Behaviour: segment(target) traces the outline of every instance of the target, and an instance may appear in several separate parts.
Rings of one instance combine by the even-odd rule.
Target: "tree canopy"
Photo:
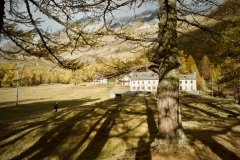
[[[157,29],[156,29],[155,33],[144,35],[133,31],[132,34],[127,33],[123,28],[115,29],[111,28],[112,21],[116,16],[114,11],[127,7],[124,9],[133,9],[141,6],[146,3],[153,3],[161,8],[164,3],[151,0],[143,1],[145,0],[125,0],[117,1],[113,0],[73,1],[67,1],[61,0],[56,2],[55,0],[31,0],[27,1],[11,0],[9,1],[3,0],[1,7],[2,22],[4,22],[1,26],[1,41],[11,42],[11,46],[14,46],[15,49],[5,48],[1,45],[1,55],[9,58],[9,57],[20,54],[26,56],[35,56],[47,59],[57,63],[62,67],[76,70],[81,68],[86,64],[80,59],[67,59],[61,54],[67,52],[73,53],[76,50],[80,50],[79,54],[84,53],[84,49],[93,47],[100,43],[101,35],[111,35],[122,39],[140,44],[146,46],[146,42],[150,51],[158,44]],[[190,31],[195,28],[199,28],[209,33],[214,36],[219,35],[215,31],[208,27],[208,23],[201,23],[203,17],[208,21],[225,21],[222,17],[209,15],[209,11],[213,11],[222,6],[222,2],[214,0],[192,1],[191,2],[178,0],[173,3],[178,3],[176,10],[178,23],[177,28],[177,34],[187,35],[186,31]],[[43,30],[41,24],[47,19],[48,19],[63,26],[64,30],[63,33],[68,37],[64,40],[59,41],[59,35],[54,34],[50,34],[48,30]],[[94,31],[94,32],[87,29],[88,24],[81,21],[77,21],[75,18],[77,14],[85,15],[86,19],[90,19],[99,23],[104,22],[101,27]],[[41,13],[42,16],[37,17],[36,13]],[[3,6],[5,2],[5,11]],[[146,50],[145,52],[150,52]]]

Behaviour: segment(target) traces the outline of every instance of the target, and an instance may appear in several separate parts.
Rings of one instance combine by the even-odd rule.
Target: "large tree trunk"
[[[168,72],[160,82],[158,88],[158,94],[157,99],[158,99],[157,103],[158,109],[158,122],[159,138],[164,139],[170,139],[170,140],[179,138],[179,130],[181,130],[181,121],[179,104],[178,97],[178,70],[176,69],[172,69],[172,70]]]
[[[0,3],[0,34],[2,31],[3,26],[4,20],[3,22],[4,16],[4,8],[5,0],[1,0]]]
[[[179,84],[178,75],[178,68],[179,64],[177,58],[178,51],[177,46],[177,31],[176,33],[177,23],[176,0],[159,0],[159,7],[160,5],[159,14],[159,26],[158,41],[159,45],[155,51],[151,61],[158,66],[153,69],[159,74],[159,84],[157,92],[158,122],[159,138],[167,140],[175,140],[179,138],[179,133],[182,133],[181,128],[181,122],[179,105],[178,94],[178,82]]]

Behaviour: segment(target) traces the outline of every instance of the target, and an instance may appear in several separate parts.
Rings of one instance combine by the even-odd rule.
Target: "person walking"
[[[55,111],[56,113],[59,107],[57,101],[54,106]]]

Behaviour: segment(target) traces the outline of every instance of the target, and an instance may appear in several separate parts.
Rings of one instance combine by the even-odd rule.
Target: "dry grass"
[[[85,86],[75,86],[71,84],[55,84],[53,85],[45,85],[26,87],[19,87],[19,99],[20,103],[38,102],[41,101],[59,101],[64,100],[79,99],[88,97],[95,98],[102,98],[107,97],[107,90],[108,90],[107,86],[102,85],[97,87],[93,85],[90,84]],[[0,103],[4,103],[15,102],[16,100],[16,88],[1,88],[0,91]]]
[[[27,95],[33,93],[34,89],[42,92],[36,92],[35,97],[24,97],[20,106],[6,106],[7,100],[2,101],[3,105],[0,108],[0,125],[2,133],[0,136],[0,159],[43,159],[47,160],[70,159],[90,160],[97,159],[183,159],[189,160],[217,159],[219,158],[225,159],[240,159],[240,153],[237,146],[240,146],[239,137],[240,129],[239,119],[233,118],[228,118],[227,115],[234,113],[239,114],[238,105],[235,105],[228,101],[202,98],[194,98],[182,97],[183,101],[181,102],[184,128],[187,135],[191,140],[188,147],[176,151],[170,148],[161,152],[151,151],[150,146],[156,136],[157,131],[156,122],[156,106],[153,98],[149,97],[124,97],[120,102],[113,99],[107,99],[109,90],[120,91],[126,90],[123,88],[110,88],[107,86],[84,86],[76,87],[69,85],[56,85],[54,86],[46,86],[27,88],[20,93]],[[57,113],[53,113],[52,105],[56,100],[60,100],[60,109]],[[5,90],[0,90],[0,93],[9,93]],[[58,93],[56,97],[50,96]],[[45,95],[49,94],[49,98]]]

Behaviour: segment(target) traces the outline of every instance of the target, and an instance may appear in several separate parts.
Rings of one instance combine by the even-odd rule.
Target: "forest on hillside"
[[[217,23],[210,23],[208,32],[200,29],[190,30],[189,29],[188,36],[182,35],[178,37],[178,44],[179,52],[178,57],[180,64],[180,73],[185,74],[196,72],[197,76],[197,80],[198,90],[205,91],[213,90],[225,92],[231,91],[235,92],[239,86],[240,78],[240,61],[239,54],[240,50],[239,43],[240,32],[239,12],[238,5],[232,5],[231,1],[227,1],[222,5],[221,5],[208,16],[215,16],[222,20]],[[121,58],[109,59],[104,59],[96,64],[89,64],[79,70],[65,70],[59,67],[52,69],[43,65],[27,65],[23,64],[18,67],[16,61],[6,61],[0,64],[0,87],[15,87],[17,79],[17,69],[19,76],[19,86],[29,86],[43,84],[63,83],[64,84],[72,83],[77,84],[82,82],[89,81],[95,76],[110,74],[113,72],[118,72],[120,68],[122,70],[132,68],[134,65],[143,63],[147,60],[145,56],[143,61],[132,61],[120,60]],[[149,22],[143,18],[136,21],[136,25],[141,22],[142,25]],[[150,17],[153,19],[156,15],[155,11]],[[119,51],[124,48],[119,48],[115,50]],[[219,38],[217,34],[224,38]],[[134,22],[130,25],[134,26]]]
[[[48,67],[41,65],[29,65],[23,64],[18,66],[13,62],[11,63],[2,63],[0,66],[0,87],[16,87],[17,79],[17,69],[18,71],[18,81],[20,86],[33,86],[43,84],[53,84],[58,83],[65,84],[69,84],[71,83],[77,85],[82,82],[91,81],[94,76],[99,75],[99,69],[102,73],[105,72],[111,72],[110,66],[109,68],[106,63],[102,64],[92,64],[89,66],[85,67],[85,69],[76,71],[65,70],[58,67],[54,68]],[[223,91],[227,89],[234,89],[235,85],[231,82],[226,84],[221,82],[223,77],[224,73],[231,69],[231,59],[227,59],[220,65],[216,65],[210,61],[207,55],[204,55],[201,60],[196,63],[192,55],[187,55],[184,51],[180,51],[178,57],[180,64],[179,70],[181,74],[190,74],[195,72],[197,76],[197,87],[199,91],[203,91],[208,92],[213,89],[217,91]],[[107,63],[114,63],[120,65],[119,61],[112,62],[115,60],[111,59]]]

